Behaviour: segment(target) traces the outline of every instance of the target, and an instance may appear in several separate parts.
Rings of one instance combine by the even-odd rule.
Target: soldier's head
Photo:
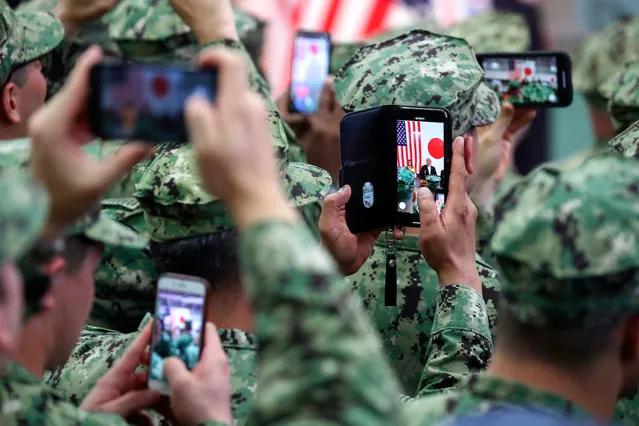
[[[204,190],[192,149],[187,145],[164,144],[158,146],[156,157],[146,170],[137,185],[135,196],[143,208],[146,227],[150,237],[150,252],[158,273],[169,272],[196,276],[206,279],[211,285],[211,291],[219,296],[210,298],[219,300],[227,295],[234,301],[232,295],[242,295],[237,253],[238,247],[238,235],[230,216],[222,203]],[[315,167],[298,163],[288,163],[288,146],[285,138],[286,134],[277,113],[270,113],[269,119],[272,142],[279,164],[283,185],[294,205],[300,207],[322,200],[330,187],[331,179],[327,173]],[[243,297],[235,297],[239,302]]]
[[[0,139],[12,139],[27,136],[27,125],[29,117],[44,104],[47,91],[47,86],[42,67],[48,63],[48,55],[63,40],[64,30],[61,23],[49,14],[38,12],[13,12],[7,4],[3,3],[0,7],[0,83],[1,90],[0,107]]]
[[[639,61],[632,61],[625,64],[618,73],[610,78],[600,86],[599,90],[608,101],[608,110],[611,116],[615,131],[618,134],[624,131],[634,123],[639,120]]]
[[[23,288],[23,280],[17,262],[23,257],[34,250],[34,246],[43,227],[47,213],[47,197],[44,191],[36,185],[29,177],[18,172],[9,172],[3,171],[0,175],[0,191],[3,201],[0,205],[0,369],[2,368],[6,355],[15,349],[23,313],[24,299],[23,295],[29,296],[29,288]]]
[[[421,30],[414,30],[391,39],[360,48],[342,68],[335,77],[335,89],[342,108],[348,112],[384,105],[422,106],[446,108],[451,113],[453,137],[466,135],[473,137],[475,153],[477,149],[476,127],[488,125],[494,122],[499,114],[500,106],[497,96],[483,81],[484,72],[466,40]]]
[[[573,82],[574,88],[585,96],[590,110],[595,132],[597,138],[609,140],[614,134],[614,129],[607,110],[607,95],[600,90],[603,83],[617,72],[627,62],[639,59],[639,17],[622,19],[589,36],[582,44],[573,56]]]
[[[552,165],[542,167],[508,190],[495,213],[496,227],[492,245],[502,277],[498,346],[521,361],[534,360],[574,374],[604,370],[609,377],[624,377],[623,383],[618,383],[620,393],[639,382],[639,299],[635,296],[639,290],[639,223],[636,219],[639,208],[639,163],[611,153],[587,159],[580,167],[563,171]]]
[[[94,213],[85,216],[68,229],[62,240],[62,249],[44,265],[43,270],[50,278],[50,286],[32,306],[32,316],[26,321],[23,339],[29,340],[37,337],[43,341],[43,348],[47,353],[46,368],[55,368],[64,364],[72,350],[87,319],[93,303],[94,291],[94,282],[93,275],[99,263],[105,245],[129,247],[144,247],[147,242],[136,233],[96,210]],[[39,277],[25,277],[26,283]],[[39,330],[39,336],[34,335],[34,330]]]

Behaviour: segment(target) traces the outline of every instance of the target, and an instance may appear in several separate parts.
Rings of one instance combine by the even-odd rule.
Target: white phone
[[[164,395],[170,395],[169,386],[163,375],[164,359],[171,357],[176,357],[182,360],[189,370],[195,367],[200,357],[200,351],[204,344],[203,337],[203,331],[205,319],[205,303],[208,284],[205,280],[195,277],[173,274],[162,274],[159,278],[157,285],[154,326],[151,344],[151,357],[147,387]]]

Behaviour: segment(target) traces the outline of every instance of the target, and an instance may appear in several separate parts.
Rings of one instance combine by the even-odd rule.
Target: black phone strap
[[[396,251],[394,233],[394,228],[391,227],[386,230],[386,263],[385,286],[385,306],[397,306],[397,270]]]

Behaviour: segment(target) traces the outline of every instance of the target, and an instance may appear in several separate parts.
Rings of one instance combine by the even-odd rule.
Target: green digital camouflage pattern
[[[639,121],[634,123],[627,129],[610,141],[609,144],[615,151],[629,158],[639,159]]]
[[[388,361],[394,368],[403,386],[405,392],[411,396],[416,394],[424,366],[435,319],[439,287],[439,281],[435,272],[426,263],[420,251],[418,237],[406,234],[403,240],[396,242],[396,268],[398,299],[398,306],[386,306],[383,298],[386,276],[386,247],[384,235],[378,240],[368,260],[359,271],[348,277],[348,281],[359,295],[366,310],[381,338]],[[497,319],[499,281],[497,272],[477,256],[476,264],[482,283],[483,293],[490,329],[494,331]],[[469,365],[464,367],[467,371],[473,371],[474,367]]]
[[[592,105],[602,110],[606,109],[606,99],[598,90],[605,81],[615,75],[626,62],[639,60],[639,16],[620,20],[589,36],[582,44],[573,56],[573,87],[584,95]]]
[[[585,420],[589,419],[588,415],[584,409],[572,403],[557,395],[540,391],[518,383],[512,382],[485,374],[478,374],[467,378],[459,389],[441,394],[410,401],[405,405],[405,413],[408,420],[404,425],[411,426],[430,426],[450,417],[460,417],[472,414],[478,414],[501,407],[511,405],[516,405],[553,411],[570,418]]]
[[[5,374],[0,377],[0,424],[5,425],[44,426],[72,425],[93,426],[116,426],[129,424],[117,415],[98,413],[89,413],[66,401],[54,390],[47,386],[37,377],[16,363],[10,363],[6,367]]]
[[[629,127],[635,122],[639,120],[639,61],[633,61],[625,64],[620,72],[601,85],[600,91],[605,98],[608,99],[608,107],[616,132],[621,133]]]
[[[34,11],[14,12],[6,2],[1,2],[0,8],[0,82],[5,83],[12,71],[19,67],[35,60],[53,51],[60,43],[64,36],[64,30],[61,22],[48,13]]]
[[[552,164],[541,167],[518,183],[503,197],[495,213],[496,226],[491,248],[497,259],[504,281],[502,287],[503,303],[519,321],[537,326],[569,328],[591,326],[616,320],[626,315],[634,315],[639,309],[639,302],[633,297],[639,285],[639,223],[636,219],[639,209],[639,163],[611,153],[594,156],[575,168],[562,171]]]
[[[270,222],[255,225],[241,233],[238,250],[245,289],[255,311],[254,324],[260,347],[258,366],[260,377],[250,419],[256,425],[279,424],[319,424],[322,420],[333,424],[402,425],[398,384],[384,357],[378,340],[361,308],[359,299],[347,282],[339,277],[333,261],[302,224]]]
[[[27,173],[15,170],[2,170],[0,174],[0,191],[2,202],[0,202],[0,262],[10,259],[15,260],[21,256],[37,239],[41,232],[48,214],[48,195]]]
[[[45,375],[46,383],[57,391],[65,399],[77,405],[82,401],[97,382],[117,361],[137,336],[138,332],[125,334],[102,328],[87,326],[82,332],[79,341],[65,366]],[[257,386],[258,374],[256,367],[257,341],[254,335],[240,330],[228,329],[218,330],[222,344],[229,361],[231,377],[231,406],[233,413],[234,424],[239,426],[245,424]],[[169,423],[155,413],[152,417],[154,425],[168,425]],[[138,327],[140,331],[152,318],[149,314]]]
[[[495,93],[482,81],[484,73],[469,45],[465,40],[420,30],[415,30],[390,40],[361,47],[335,77],[335,89],[341,105],[347,112],[383,105],[398,105],[425,106],[447,108],[451,114],[454,137],[464,134],[473,126],[482,126],[495,122],[500,110],[499,101]]]
[[[121,224],[102,211],[94,213],[85,215],[68,228],[65,233],[68,236],[75,236],[82,235],[93,241],[108,245],[136,249],[140,249],[146,247],[148,240],[133,230]]]
[[[530,30],[524,17],[516,13],[489,11],[460,22],[451,26],[447,29],[447,33],[453,36],[465,39],[473,48],[475,52],[480,53],[507,52],[521,52],[529,50],[531,45],[530,34]]]
[[[330,74],[333,75],[337,74],[340,69],[346,64],[359,48],[365,44],[361,43],[354,42],[352,43],[333,43],[331,47],[331,53]]]
[[[414,192],[416,175],[414,172],[405,167],[400,167],[402,168],[398,168],[397,179],[397,185],[398,197],[402,199],[406,198],[409,195]]]
[[[158,275],[147,246],[143,248],[131,248],[111,246],[106,246],[101,262],[94,275],[95,285],[95,295],[93,307],[88,323],[90,325],[116,330],[124,333],[135,331],[145,314],[154,310],[155,294],[155,284]],[[104,199],[101,204],[104,213],[120,223],[130,228],[141,235],[146,235],[146,230],[143,213],[140,205],[134,198]]]
[[[232,227],[233,223],[222,203],[204,190],[192,149],[187,145],[164,144],[158,147],[158,154],[145,172],[137,186],[136,196],[144,210],[145,220],[150,237],[153,241],[162,242],[201,235],[211,234]],[[284,135],[280,119],[271,113],[270,120],[272,140],[279,162],[284,190],[295,207],[305,206],[322,200],[330,188],[332,180],[328,173],[316,167],[300,163],[288,163],[287,154],[288,147],[284,140]]]

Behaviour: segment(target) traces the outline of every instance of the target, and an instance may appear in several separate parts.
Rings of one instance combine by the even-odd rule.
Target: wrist
[[[207,23],[190,25],[199,45],[202,46],[218,40],[231,40],[238,41],[239,37],[234,23],[230,24],[217,25],[213,25],[209,22]]]
[[[259,222],[276,221],[285,221],[294,222],[298,220],[297,212],[293,209],[279,187],[279,185],[271,186],[256,185],[245,191],[238,191],[233,200],[229,200],[228,206],[239,230],[244,230]]]
[[[58,4],[53,10],[54,15],[63,25],[65,32],[65,38],[71,38],[78,34],[82,28],[83,24],[77,22],[70,16],[62,5]]]
[[[476,268],[473,266],[473,270],[466,270],[458,269],[447,271],[442,271],[437,273],[440,287],[447,287],[453,285],[461,285],[469,287],[477,292],[481,295],[482,293],[482,283]]]

